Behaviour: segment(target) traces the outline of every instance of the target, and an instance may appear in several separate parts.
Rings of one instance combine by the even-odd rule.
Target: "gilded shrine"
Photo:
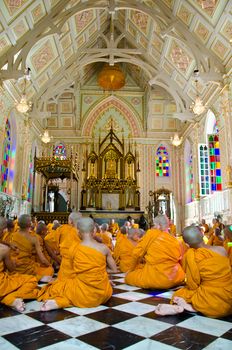
[[[99,137],[98,148],[98,152],[95,152],[93,143],[91,153],[87,153],[84,161],[82,170],[83,174],[83,182],[81,194],[81,210],[91,209],[96,210],[140,210],[140,195],[137,174],[140,172],[137,152],[132,152],[130,142],[128,151],[125,153],[125,143],[123,137],[121,141],[114,131],[112,125],[109,132],[102,141]]]

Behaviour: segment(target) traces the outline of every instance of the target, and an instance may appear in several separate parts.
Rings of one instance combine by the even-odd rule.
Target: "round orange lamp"
[[[98,84],[105,90],[111,91],[114,90],[118,90],[122,88],[125,84],[125,77],[119,66],[120,65],[114,64],[116,65],[111,66],[108,64],[106,64],[101,71],[98,76]]]

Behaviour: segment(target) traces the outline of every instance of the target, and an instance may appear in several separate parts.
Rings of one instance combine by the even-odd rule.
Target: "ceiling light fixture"
[[[50,142],[53,138],[53,136],[50,136],[48,131],[49,130],[45,129],[44,133],[40,135],[42,142],[46,144]]]
[[[30,68],[26,68],[28,69],[25,69],[24,80],[23,90],[22,95],[19,102],[16,103],[16,107],[19,112],[22,113],[26,113],[31,109],[32,105],[33,104],[29,101],[28,103],[25,91],[26,89],[26,84],[30,79]]]
[[[195,83],[196,87],[196,94],[195,103],[194,101],[190,107],[190,110],[192,110],[194,114],[198,116],[202,114],[205,110],[205,106],[204,106],[202,101],[199,95],[198,83],[199,71],[200,70],[194,70]]]
[[[171,137],[171,141],[172,145],[176,147],[180,146],[183,140],[183,137],[179,137],[177,133],[173,136],[175,137]]]

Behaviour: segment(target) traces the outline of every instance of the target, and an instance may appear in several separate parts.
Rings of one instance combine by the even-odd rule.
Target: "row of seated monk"
[[[174,293],[170,304],[159,304],[154,312],[160,315],[175,314],[187,310],[191,312],[200,312],[205,316],[217,318],[232,314],[232,226],[228,225],[223,228],[218,239],[222,244],[218,245],[210,241],[211,237],[217,237],[218,225],[214,228],[209,237],[205,237],[202,228],[193,225],[186,227],[181,235],[175,235],[170,228],[170,222],[165,215],[158,215],[154,220],[153,226],[145,232],[134,224],[126,222],[120,229],[113,219],[110,227],[105,223],[99,228],[91,218],[83,218],[81,214],[73,212],[69,215],[68,224],[61,225],[56,221],[47,225],[42,221],[38,222],[32,221],[30,215],[23,214],[13,222],[0,217],[0,302],[21,312],[25,310],[24,299],[36,299],[42,302],[41,311],[46,311],[74,306],[79,307],[95,307],[106,302],[112,295],[112,289],[113,283],[110,277],[112,273],[125,272],[125,283],[131,285],[146,289],[169,289],[175,287],[179,287]],[[49,282],[40,289],[37,281]],[[57,277],[53,278],[54,270],[58,271]],[[210,245],[206,243],[205,238],[209,239]],[[112,233],[116,238],[112,241]]]

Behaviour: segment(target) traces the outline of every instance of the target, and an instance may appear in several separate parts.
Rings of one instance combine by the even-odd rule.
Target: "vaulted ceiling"
[[[196,94],[193,76],[194,69],[199,69],[201,78],[199,86],[202,97],[206,103],[212,97],[216,86],[220,86],[224,76],[232,67],[232,0],[68,0],[0,0],[0,78],[15,99],[19,98],[23,84],[22,77],[27,66],[31,68],[31,81],[27,83],[27,96],[33,101],[34,111],[42,111],[48,101],[55,101],[57,96],[78,84],[82,86],[103,63],[120,63],[124,71],[131,75],[143,90],[148,85],[154,87],[160,86],[174,98],[179,115],[188,113],[190,105]]]

